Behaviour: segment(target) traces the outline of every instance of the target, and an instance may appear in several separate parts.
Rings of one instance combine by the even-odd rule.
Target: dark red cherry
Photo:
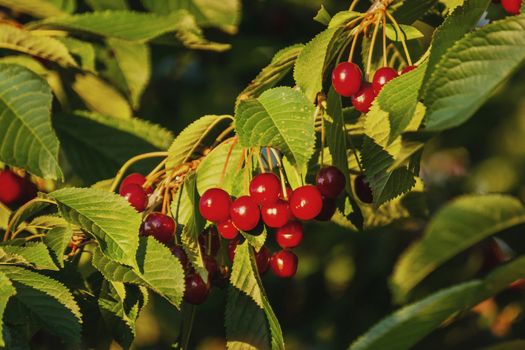
[[[313,219],[321,212],[322,206],[322,197],[320,191],[314,186],[310,185],[306,185],[298,188],[293,191],[290,201],[290,208],[293,215],[297,218],[304,221]]]
[[[131,205],[139,212],[144,211],[148,203],[148,199],[147,195],[141,185],[133,184],[128,184],[120,189],[120,195],[126,198]]]
[[[279,199],[287,201],[290,199],[293,192],[291,188],[287,186],[285,189],[286,193],[286,196],[281,187],[281,189],[279,195]]]
[[[265,205],[261,208],[262,220],[268,227],[273,228],[278,228],[284,226],[292,217],[292,216],[289,204],[287,201],[279,200],[276,203],[270,204]]]
[[[271,173],[264,173],[255,176],[250,183],[249,190],[251,198],[259,205],[262,205],[274,203],[278,200],[279,194],[281,190],[280,180],[275,174]]]
[[[269,267],[270,253],[267,247],[263,246],[259,251],[255,253],[255,258],[258,271],[261,275],[267,272],[267,271]]]
[[[182,266],[184,270],[186,270],[188,266],[188,258],[186,253],[182,247],[183,246],[178,245],[174,245],[171,249],[172,254],[180,261]]]
[[[10,205],[15,203],[21,200],[24,194],[24,183],[23,179],[10,170],[4,170],[0,172],[0,202],[6,205]]]
[[[361,88],[356,94],[352,95],[351,101],[354,108],[362,113],[368,113],[370,109],[373,102],[377,96],[371,84],[369,83],[364,83]]]
[[[320,169],[316,177],[316,184],[318,189],[322,195],[328,198],[337,198],[341,194],[344,189],[346,182],[345,176],[337,167],[333,166],[328,166]]]
[[[208,272],[209,278],[211,280],[215,279],[217,277],[218,271],[218,265],[216,260],[212,256],[206,255],[203,258],[204,264]]]
[[[356,195],[362,202],[367,203],[369,204],[373,202],[373,195],[372,190],[364,176],[365,175],[359,174],[354,180],[354,190]]]
[[[522,3],[522,0],[501,0],[501,2],[502,6],[507,13],[513,15],[518,15],[520,12],[521,7]]]
[[[235,251],[237,247],[240,242],[239,239],[234,239],[228,242],[227,250],[228,256],[231,262],[233,263],[235,255]]]
[[[38,192],[38,188],[37,187],[34,183],[30,181],[30,177],[26,176],[27,177],[22,179],[22,196],[21,200],[23,204],[24,203],[36,197]]]
[[[353,95],[359,91],[361,84],[362,78],[362,74],[361,70],[358,65],[350,62],[343,62],[338,64],[335,68],[332,73],[332,84],[336,92],[340,95],[347,97]]]
[[[198,239],[203,254],[208,254],[212,256],[216,256],[220,248],[220,237],[216,227],[210,226],[203,231],[199,236]],[[209,245],[209,251],[207,248]]]
[[[391,80],[397,77],[398,75],[396,71],[393,68],[389,67],[382,67],[377,70],[374,75],[372,83],[373,89],[376,94],[380,94],[379,93],[385,84],[386,84]]]
[[[159,212],[151,212],[145,219],[142,225],[141,230],[142,235],[147,236],[152,236],[160,242],[168,245],[172,245],[173,243],[176,225],[174,220],[170,217],[166,215]]]
[[[418,67],[416,65],[406,66],[403,70],[402,69],[399,75],[402,75],[407,73],[413,70]]]
[[[139,173],[133,173],[125,177],[120,186],[119,191],[125,186],[129,184],[136,184],[142,186],[143,186],[146,181],[147,181],[146,177]],[[153,192],[153,188],[149,185],[145,190],[146,194],[150,194]]]
[[[195,273],[191,273],[186,276],[185,281],[186,289],[185,287],[184,299],[189,303],[195,305],[199,305],[203,303],[207,299],[209,292],[209,285],[203,281],[199,274]]]
[[[288,250],[283,250],[277,252],[273,254],[270,260],[270,266],[272,271],[277,277],[284,278],[289,278],[295,275],[297,270],[298,260],[297,256],[292,252]]]
[[[279,246],[284,249],[289,248],[294,248],[300,245],[303,237],[303,231],[302,224],[299,222],[294,220],[289,222],[284,226],[280,228],[276,231],[276,240]]]
[[[258,225],[260,218],[260,211],[258,206],[253,199],[249,196],[241,196],[234,201],[231,206],[230,212],[230,216],[232,221],[237,228],[243,231],[249,231],[253,229]]]
[[[319,221],[330,221],[333,216],[334,215],[337,208],[336,201],[335,199],[323,197],[323,204],[321,212],[319,213],[315,219]]]
[[[229,194],[225,191],[221,189],[217,188],[211,188],[204,192],[200,200],[199,205],[199,210],[202,216],[207,220],[215,223],[224,221],[228,219],[230,214],[231,198]]]
[[[232,239],[236,238],[239,232],[237,228],[233,225],[233,223],[230,218],[228,220],[221,222],[217,224],[217,229],[219,233],[223,238],[228,239]]]

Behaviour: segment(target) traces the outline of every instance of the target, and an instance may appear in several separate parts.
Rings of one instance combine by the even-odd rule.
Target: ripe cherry
[[[261,209],[262,217],[263,222],[269,227],[274,228],[278,228],[284,226],[292,217],[292,216],[289,204],[287,201],[279,200],[276,203],[264,205]]]
[[[286,196],[282,189],[282,187],[279,194],[279,199],[286,201],[289,201],[293,192],[291,188],[287,186],[286,186],[285,190],[286,192]]]
[[[233,223],[230,218],[228,220],[221,222],[217,224],[217,229],[219,233],[223,238],[228,239],[232,239],[236,238],[239,232],[237,228],[233,225]]]
[[[37,186],[32,182],[30,180],[28,177],[22,179],[22,189],[23,187],[22,193],[22,197],[21,201],[24,203],[36,197],[38,190]]]
[[[507,13],[513,15],[518,15],[520,12],[521,7],[522,3],[523,0],[501,0],[501,2],[502,6]]]
[[[344,189],[346,182],[345,176],[337,167],[333,166],[328,166],[320,169],[316,177],[316,184],[318,189],[322,195],[328,198],[337,198],[341,194]]]
[[[212,280],[216,278],[218,273],[218,265],[216,260],[212,256],[206,255],[203,258],[204,264],[207,271],[208,271],[209,279]]]
[[[362,75],[361,69],[356,64],[349,62],[343,62],[338,64],[335,68],[332,73],[332,83],[335,90],[338,94],[346,97],[350,97],[359,91],[361,85]]]
[[[296,255],[292,252],[288,250],[283,250],[273,254],[270,260],[270,266],[272,271],[277,277],[284,278],[288,278],[294,276],[296,272],[298,263],[298,259]]]
[[[120,189],[120,195],[126,198],[131,205],[139,212],[144,211],[148,203],[148,198],[144,190],[141,185],[133,184],[128,184]]]
[[[376,94],[380,94],[379,93],[385,84],[386,84],[391,80],[397,77],[398,75],[396,71],[392,68],[388,67],[382,67],[377,70],[374,75],[372,83],[373,89]]]
[[[231,198],[229,194],[225,191],[221,189],[217,188],[211,188],[204,192],[200,200],[199,205],[199,210],[202,216],[207,220],[215,223],[224,221],[228,219],[230,214]]]
[[[281,190],[280,180],[275,174],[271,173],[264,173],[255,176],[250,183],[249,190],[251,198],[259,205],[262,205],[274,203],[278,200],[279,194]]]
[[[179,245],[174,245],[171,249],[172,254],[180,261],[182,266],[184,270],[186,270],[188,266],[188,258],[186,253],[183,248]]]
[[[201,250],[204,254],[208,254],[214,256],[216,256],[220,248],[220,237],[218,232],[216,228],[212,226],[210,226],[201,233],[198,238],[199,243]],[[209,245],[209,251],[207,248]]]
[[[142,174],[138,173],[133,173],[125,177],[121,184],[119,190],[120,190],[125,186],[129,184],[136,184],[142,186],[148,180]],[[146,194],[150,194],[153,192],[153,188],[149,185],[145,190]]]
[[[298,188],[294,190],[292,195],[290,199],[290,208],[293,215],[297,218],[301,220],[311,220],[315,218],[321,211],[322,207],[322,197],[320,191],[314,186],[310,185],[306,185]]]
[[[0,172],[0,202],[6,205],[10,205],[16,203],[22,198],[24,189],[23,188],[23,179],[10,170],[4,170]]]
[[[356,94],[352,95],[351,102],[355,109],[363,113],[368,113],[373,102],[377,96],[371,84],[367,82],[363,84],[361,88]]]
[[[369,204],[373,202],[373,195],[372,190],[364,176],[365,175],[359,174],[354,180],[354,190],[356,195],[362,202],[367,203]]]
[[[234,239],[228,242],[227,250],[228,256],[231,262],[233,263],[235,255],[235,251],[237,247],[240,242],[239,239]]]
[[[209,285],[203,281],[199,274],[195,273],[191,273],[186,276],[185,281],[186,289],[185,287],[184,299],[189,303],[195,305],[200,305],[206,300],[209,293]]]
[[[418,67],[416,65],[406,66],[403,70],[402,69],[399,75],[402,75],[407,73],[413,70]]]
[[[335,213],[337,207],[335,199],[323,197],[323,206],[321,212],[317,215],[315,219],[319,221],[327,221],[331,220],[331,219]]]
[[[269,267],[270,257],[270,253],[267,247],[263,246],[259,251],[255,253],[255,258],[258,271],[261,275],[267,272],[267,271]]]
[[[232,221],[237,228],[243,231],[249,231],[253,229],[258,225],[260,218],[260,211],[258,206],[253,199],[249,196],[241,196],[234,201],[231,206],[230,214]]]
[[[289,248],[294,248],[300,245],[303,238],[303,231],[302,224],[297,221],[290,221],[284,226],[280,228],[276,231],[276,240],[279,246],[284,249]]]
[[[170,217],[166,215],[159,212],[152,212],[147,216],[142,224],[141,229],[141,234],[145,236],[152,236],[160,242],[169,245],[173,244],[174,235],[176,226],[175,221]]]

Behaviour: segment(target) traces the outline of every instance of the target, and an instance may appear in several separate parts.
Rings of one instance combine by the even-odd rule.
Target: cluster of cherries
[[[37,193],[37,186],[32,182],[28,176],[22,177],[18,175],[14,172],[8,169],[0,171],[0,202],[7,206],[14,207],[21,205],[35,197]]]
[[[514,15],[519,15],[523,0],[493,0],[494,4],[495,3],[501,2],[501,4],[504,10],[509,14]]]

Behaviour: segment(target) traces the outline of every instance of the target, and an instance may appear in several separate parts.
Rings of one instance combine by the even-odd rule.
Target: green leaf
[[[27,202],[24,206],[19,208],[16,212],[12,213],[10,218],[11,224],[11,229],[16,230],[19,226],[21,224],[28,219],[47,208],[51,204],[49,203],[36,200],[34,201]],[[14,215],[18,212],[17,216]]]
[[[433,271],[446,261],[461,252],[491,235],[508,228],[525,222],[525,209],[519,201],[511,197],[496,195],[472,195],[459,198],[443,208],[435,215],[427,227],[423,238],[408,248],[398,260],[391,278],[391,284],[395,300],[402,301],[406,299],[408,293],[420,282]]]
[[[461,6],[455,9],[435,31],[433,36],[428,63],[424,79],[424,83],[426,83],[435,69],[440,60],[449,48],[453,45],[474,27],[490,3],[490,0],[471,0],[466,2]]]
[[[420,18],[428,12],[432,8],[438,3],[438,0],[404,0],[402,4],[395,10],[393,14],[396,19],[399,23],[407,24],[411,24],[415,21]]]
[[[351,20],[357,19],[357,18],[362,16],[363,14],[358,12],[352,11],[341,11],[337,13],[331,18],[327,28],[343,27],[347,26]]]
[[[45,244],[41,242],[27,242],[25,246],[5,245],[1,247],[7,254],[11,254],[22,257],[36,269],[59,271],[56,265],[51,257],[49,252]]]
[[[65,226],[58,226],[53,228],[49,230],[44,238],[45,243],[51,250],[55,256],[59,266],[63,268],[64,266],[65,251],[69,242],[71,241],[72,231],[68,224]]]
[[[82,319],[79,308],[70,291],[63,285],[59,282],[48,277],[21,267],[9,266],[0,266],[0,271],[4,273],[13,283],[16,290],[16,299],[29,309],[33,315],[37,317],[44,327],[54,334],[69,342],[76,343],[80,343],[80,336]]]
[[[167,151],[169,153],[166,164],[166,168],[172,168],[180,165],[190,160],[192,155],[198,148],[200,144],[211,131],[218,125],[223,125],[224,121],[233,119],[228,115],[207,115],[198,119],[184,129],[175,139]]]
[[[264,68],[237,97],[237,102],[241,101],[248,98],[256,98],[264,91],[273,87],[285,77],[290,71],[295,63],[297,58],[305,46],[300,44],[290,46],[279,51],[275,54],[269,65]]]
[[[50,114],[52,98],[51,90],[44,80],[29,70],[17,65],[8,65],[0,64],[0,161],[13,166],[21,167],[39,176],[50,179],[59,179],[63,177],[58,161],[59,144],[51,125],[51,119]]]
[[[314,107],[301,92],[287,87],[279,87],[265,91],[259,98],[241,101],[235,111],[235,127],[241,145],[245,147],[266,146],[277,148],[287,156],[291,162],[300,166],[306,165],[313,154],[315,141],[314,122]]]
[[[324,6],[322,4],[316,15],[313,19],[318,22],[324,25],[328,26],[332,17],[331,16]]]
[[[6,230],[5,229],[7,228],[10,216],[11,216],[11,210],[6,206],[2,203],[0,203],[0,229]]]
[[[0,0],[0,6],[8,7],[18,12],[28,14],[37,17],[46,17],[59,16],[65,14],[61,9],[51,2],[46,0]]]
[[[80,188],[65,188],[48,194],[57,201],[61,214],[67,221],[80,227],[93,235],[97,240],[103,253],[109,258],[132,267],[136,266],[135,256],[138,245],[138,235],[141,218],[139,214],[131,207],[126,199],[116,194],[101,190]]]
[[[454,127],[461,124],[470,118],[485,101],[490,97],[491,93],[525,61],[525,14],[509,17],[503,20],[491,23],[476,31],[465,36],[446,52],[439,62],[428,82],[424,99],[427,107],[426,130],[442,130]]]
[[[387,24],[385,28],[386,28],[386,34],[389,39],[393,41],[401,42],[402,39],[407,40],[411,40],[421,38],[424,36],[418,29],[409,25],[399,24],[401,32],[399,34],[392,24]]]
[[[228,349],[284,349],[284,342],[280,326],[265,294],[260,277],[258,274],[253,251],[248,243],[245,242],[237,246],[230,279],[225,319],[227,342]]]
[[[11,282],[4,273],[0,273],[0,347],[5,347],[6,343],[4,340],[3,320],[3,316],[8,302],[10,298],[16,294],[16,291]]]
[[[71,54],[77,57],[80,63],[80,67],[84,70],[90,72],[95,72],[95,51],[93,45],[90,43],[69,37],[60,37],[56,39],[61,42],[67,49]]]
[[[96,11],[111,10],[127,10],[128,8],[126,1],[127,0],[86,0],[86,2],[92,9]]]
[[[41,36],[34,35],[30,32],[10,25],[0,24],[0,48],[3,48],[24,53],[50,61],[55,62],[65,67],[77,67],[77,64],[69,52],[67,47],[57,39]]]

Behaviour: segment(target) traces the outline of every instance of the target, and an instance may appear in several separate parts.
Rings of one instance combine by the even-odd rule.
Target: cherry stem
[[[389,19],[392,23],[396,31],[401,37],[401,41],[408,63],[409,67],[410,66],[412,65],[412,61],[406,43],[404,31],[403,33],[399,25],[393,16],[387,11],[385,11],[385,12]]]
[[[167,161],[167,158],[164,158],[146,177],[147,181],[143,184],[143,188],[146,188],[152,185],[155,180],[162,174],[166,171],[162,169]]]
[[[114,192],[128,168],[135,163],[141,160],[152,158],[161,157],[167,157],[169,152],[150,152],[152,153],[147,153],[135,156],[130,159],[121,167],[117,173],[109,190],[110,192]]]
[[[234,128],[233,126],[229,126],[220,134],[219,135],[213,145],[212,148],[216,147],[219,144],[224,140],[224,138],[234,130]]]
[[[232,144],[228,151],[225,162],[223,168],[221,172],[220,183],[222,186],[224,183],[225,175],[227,168],[228,165],[231,158],[231,155],[236,144],[238,139],[237,138],[233,138]]]
[[[353,0],[349,8],[349,11],[353,11],[359,1],[360,0]]]
[[[354,156],[356,160],[358,166],[361,172],[362,174],[363,172],[363,168],[361,164],[354,144],[352,138],[351,134],[347,132],[346,125],[346,123],[343,123],[343,126],[345,130],[345,132],[348,136],[348,140]]]
[[[13,228],[14,223],[19,220],[24,211],[30,207],[32,204],[40,202],[47,203],[56,205],[57,203],[54,201],[49,199],[37,197],[27,202],[19,208],[18,209],[8,223],[5,234],[3,238],[4,242],[8,240],[11,232]]]
[[[270,147],[266,147],[266,157],[267,155],[268,165],[271,172],[273,168],[273,161],[272,159]]]
[[[386,38],[386,16],[383,12],[382,19],[382,31],[383,53],[383,66],[387,67],[387,57]]]
[[[361,32],[361,27],[358,27],[354,34],[353,41],[352,39],[351,49],[350,49],[348,62],[352,62],[357,42],[358,37]]]
[[[263,162],[261,154],[261,148],[258,148],[257,151],[257,156],[258,164],[261,174],[266,172],[266,171],[263,165]]]
[[[318,114],[321,111],[323,111],[322,112],[321,117],[321,148],[320,161],[322,167],[324,164],[324,158],[325,138],[325,134],[324,115],[324,111],[321,110],[321,109],[319,105],[317,107],[316,105],[315,116],[316,118]]]
[[[381,21],[381,17],[378,17],[374,24],[374,29],[371,40],[369,52],[367,61],[366,70],[366,76],[369,77],[372,60],[374,49],[376,39],[379,27],[379,22]]]
[[[270,147],[269,148],[270,150],[275,158],[276,158],[277,166],[282,168],[282,163],[279,155],[275,149]]]

